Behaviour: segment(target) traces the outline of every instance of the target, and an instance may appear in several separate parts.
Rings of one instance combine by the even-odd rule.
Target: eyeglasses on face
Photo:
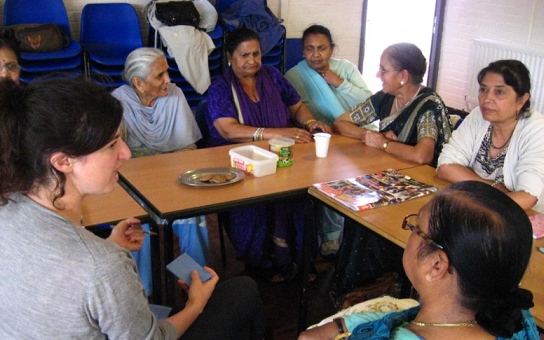
[[[0,63],[0,72],[1,72],[5,69],[9,72],[18,72],[20,69],[20,65],[14,62],[8,62],[4,64]]]
[[[409,231],[414,232],[423,239],[431,245],[443,250],[444,248],[433,240],[427,235],[420,230],[417,224],[417,220],[418,214],[410,214],[405,217],[403,221],[402,228],[402,229],[407,230],[411,230]]]
[[[379,69],[379,71],[382,75],[389,72],[399,72],[396,70],[388,70],[384,69],[380,64]]]

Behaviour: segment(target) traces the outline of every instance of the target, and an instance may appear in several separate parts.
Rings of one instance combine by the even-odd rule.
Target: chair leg
[[[228,224],[229,222],[230,216],[228,212],[221,212],[223,213],[218,213],[218,224],[220,240],[221,253],[223,266],[226,266],[227,264],[226,249],[225,245],[224,230]]]

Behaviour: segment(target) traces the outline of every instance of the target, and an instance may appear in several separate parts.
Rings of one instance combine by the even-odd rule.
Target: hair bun
[[[515,333],[519,332],[523,327],[522,323],[523,319],[522,310],[534,307],[532,292],[517,287],[514,291],[501,299],[490,301],[489,307],[476,313],[475,318],[479,325],[495,336],[509,338]]]

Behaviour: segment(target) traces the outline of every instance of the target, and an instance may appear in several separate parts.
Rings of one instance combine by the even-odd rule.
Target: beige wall
[[[536,48],[544,51],[544,1],[540,0],[447,0],[442,50],[439,73],[437,91],[448,105],[458,108],[465,108],[465,96],[468,92],[470,82],[476,82],[476,79],[471,79],[471,60],[474,49],[474,39],[481,38],[491,39],[528,47]],[[469,104],[469,109],[473,108],[475,104]]]
[[[466,107],[465,100],[470,82],[476,80],[470,79],[471,61],[475,38],[488,38],[544,50],[544,0],[447,0],[442,49],[437,89],[444,99],[447,105],[462,109]],[[363,0],[268,0],[269,7],[283,20],[290,38],[300,37],[304,29],[311,24],[316,23],[325,25],[332,31],[337,47],[335,53],[336,57],[347,59],[358,65],[362,6]],[[81,10],[86,3],[114,2],[129,2],[140,12],[144,43],[147,37],[145,21],[141,12],[148,0],[105,1],[95,0],[64,0],[69,16],[74,37],[78,39]],[[4,0],[0,0],[0,9],[2,9]]]

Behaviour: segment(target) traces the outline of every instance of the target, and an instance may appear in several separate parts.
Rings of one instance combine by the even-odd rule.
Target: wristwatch
[[[335,338],[334,340],[339,340],[346,339],[353,333],[351,332],[346,332],[344,328],[343,322],[343,318],[339,317],[340,318],[335,318],[334,317],[333,322],[335,322],[338,328],[339,333]]]
[[[385,151],[388,146],[389,142],[385,142],[382,146],[382,149]]]

